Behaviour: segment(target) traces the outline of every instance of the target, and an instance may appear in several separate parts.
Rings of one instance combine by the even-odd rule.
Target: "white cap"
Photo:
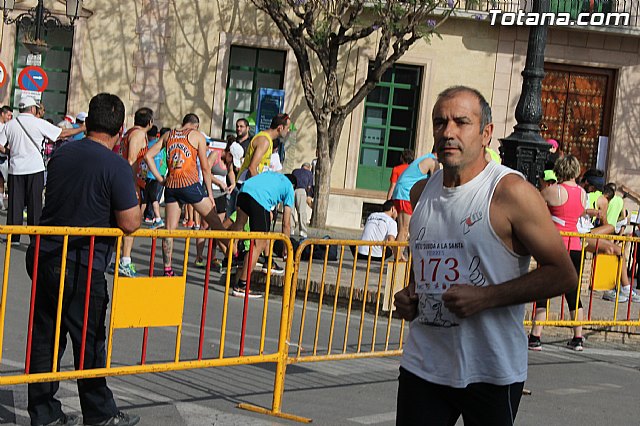
[[[78,120],[83,122],[87,120],[86,119],[88,115],[86,112],[79,112],[76,117],[76,121],[78,121]]]
[[[34,98],[26,96],[22,96],[19,102],[18,108],[21,109],[30,107],[35,106],[37,106],[37,103]]]
[[[230,147],[229,150],[233,157],[233,163],[236,168],[240,168],[242,164],[242,159],[244,155],[244,150],[240,144],[236,142],[233,142]]]

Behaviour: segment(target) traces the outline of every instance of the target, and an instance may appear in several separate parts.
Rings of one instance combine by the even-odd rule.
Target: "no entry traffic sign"
[[[8,79],[7,76],[7,72],[4,64],[0,61],[0,88],[4,86],[6,83]]]
[[[46,73],[41,67],[35,66],[28,66],[21,71],[18,77],[18,84],[20,89],[30,91],[43,92],[47,88],[48,82],[48,78]]]

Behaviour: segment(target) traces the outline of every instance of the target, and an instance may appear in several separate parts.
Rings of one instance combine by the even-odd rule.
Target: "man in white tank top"
[[[523,179],[520,173],[485,159],[484,152],[492,137],[491,109],[483,96],[476,90],[466,87],[451,87],[439,95],[432,114],[435,149],[444,168],[412,188],[411,197],[414,212],[410,225],[410,246],[414,260],[409,286],[396,295],[395,303],[399,314],[411,322],[400,369],[397,424],[454,425],[461,414],[466,424],[510,425],[514,422],[527,372],[527,340],[523,326],[524,304],[538,298],[554,297],[576,287],[577,276],[544,202],[535,188]],[[529,273],[530,256],[536,257],[539,268]]]

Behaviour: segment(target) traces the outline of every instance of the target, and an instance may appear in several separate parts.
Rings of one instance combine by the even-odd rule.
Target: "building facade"
[[[156,121],[166,127],[176,126],[187,112],[199,114],[203,131],[217,138],[233,132],[235,120],[255,113],[259,87],[285,90],[285,110],[294,118],[296,130],[286,144],[285,172],[315,158],[315,125],[305,103],[294,54],[269,18],[255,9],[248,0],[235,1],[139,0],[112,1],[93,0],[86,5],[73,31],[49,30],[45,36],[50,49],[42,54],[41,65],[49,76],[49,86],[42,96],[49,117],[56,122],[65,115],[87,110],[89,99],[98,92],[112,92],[124,99],[129,119],[138,107],[148,106],[156,111]],[[473,6],[479,11],[461,11],[440,28],[441,38],[417,42],[385,76],[378,86],[346,121],[333,167],[328,225],[357,229],[370,210],[385,200],[391,168],[396,165],[403,148],[415,149],[417,155],[432,151],[430,114],[437,94],[448,86],[462,84],[478,88],[492,104],[495,127],[492,147],[497,150],[499,139],[510,134],[515,124],[514,112],[520,93],[527,47],[528,27],[490,25],[486,4]],[[585,168],[597,166],[605,169],[609,180],[621,183],[640,192],[640,145],[635,142],[640,132],[640,24],[636,2],[619,2],[632,5],[630,26],[558,27],[549,28],[543,88],[543,136],[559,140],[562,151],[577,155]],[[0,90],[1,103],[17,105],[21,91],[16,82],[19,72],[33,60],[21,43],[24,34],[13,25],[3,26],[0,59],[6,67],[9,80]],[[365,80],[375,44],[375,36],[342,52],[343,92],[347,97]],[[65,1],[57,0],[45,4],[64,21]],[[37,0],[17,0],[15,14],[34,6]]]

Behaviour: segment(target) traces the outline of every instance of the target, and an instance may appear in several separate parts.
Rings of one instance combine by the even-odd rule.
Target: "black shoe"
[[[119,411],[116,415],[108,419],[101,422],[93,423],[89,423],[85,422],[84,425],[99,426],[131,426],[136,425],[140,421],[140,417],[136,415],[126,413]]]
[[[46,426],[65,425],[77,425],[79,421],[79,420],[78,416],[72,415],[63,414],[60,418],[53,422],[47,424]]]

